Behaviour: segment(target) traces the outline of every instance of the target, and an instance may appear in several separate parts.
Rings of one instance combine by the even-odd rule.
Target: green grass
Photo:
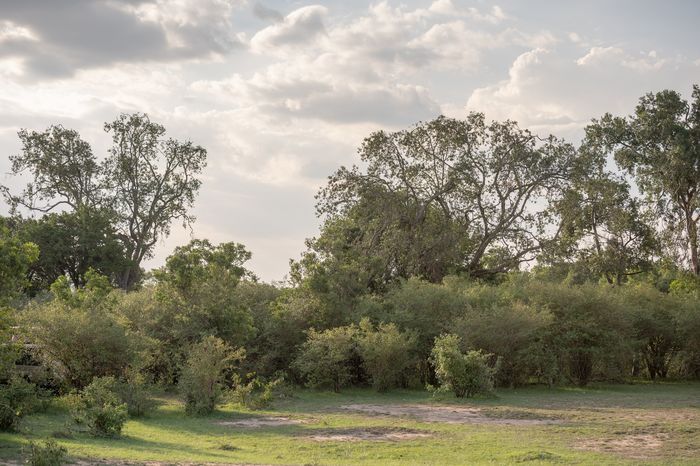
[[[206,418],[187,417],[180,402],[174,397],[160,397],[160,407],[148,417],[128,421],[120,439],[95,439],[83,433],[74,433],[71,438],[56,438],[73,457],[110,462],[135,461],[247,464],[378,464],[554,464],[697,464],[700,459],[700,383],[641,384],[556,389],[530,388],[497,391],[497,397],[458,401],[451,398],[434,399],[425,391],[397,391],[381,395],[365,389],[349,390],[339,394],[303,390],[269,410],[250,412],[229,405]],[[412,417],[391,417],[345,411],[338,408],[349,403],[376,404],[457,404],[480,408],[482,414],[489,417],[515,419],[555,419],[558,423],[543,425],[508,425],[489,423],[457,424],[426,422]],[[24,419],[20,433],[0,433],[0,459],[21,459],[21,446],[27,442],[60,436],[68,430],[68,414],[58,406]],[[308,437],[316,433],[343,433],[350,429],[409,429],[429,433],[430,437],[407,440],[359,441],[316,441]],[[222,421],[262,416],[283,416],[306,421],[297,425],[249,428],[218,425]],[[658,442],[656,447],[640,447],[635,442]]]

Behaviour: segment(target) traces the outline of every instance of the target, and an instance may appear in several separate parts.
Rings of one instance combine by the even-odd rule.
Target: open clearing
[[[121,439],[96,439],[79,432],[70,433],[67,414],[59,405],[26,419],[19,434],[0,433],[0,456],[6,464],[20,464],[22,445],[28,441],[56,438],[80,464],[153,465],[227,464],[337,465],[462,464],[700,464],[700,383],[641,384],[558,389],[530,388],[499,391],[496,397],[460,401],[448,397],[437,399],[422,391],[399,391],[379,395],[369,390],[349,390],[340,394],[302,390],[269,410],[253,412],[227,405],[211,417],[193,418],[185,416],[181,403],[173,396],[160,396],[161,405],[149,417],[128,421]]]

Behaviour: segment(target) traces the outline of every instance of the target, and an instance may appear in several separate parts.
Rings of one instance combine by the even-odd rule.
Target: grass
[[[18,433],[0,433],[0,458],[6,461],[21,459],[21,448],[26,442],[54,438],[74,457],[109,463],[132,462],[255,464],[326,464],[330,465],[475,464],[697,464],[700,458],[700,383],[641,383],[639,384],[556,389],[530,388],[498,391],[496,397],[456,401],[451,398],[435,399],[425,391],[398,391],[380,395],[367,389],[348,390],[340,394],[301,390],[292,398],[278,403],[274,409],[252,412],[228,405],[211,416],[202,418],[187,417],[180,402],[175,397],[160,397],[161,404],[150,416],[127,422],[121,439],[98,439],[79,432],[71,434],[67,413],[57,405],[26,418]],[[466,406],[480,409],[480,419],[493,419],[498,422],[451,423],[429,422],[414,417],[386,416],[343,410],[339,407],[346,404],[407,405],[430,406],[440,404],[454,405],[456,409]],[[362,432],[420,432],[431,436],[404,440],[320,441],[309,438],[315,434]],[[284,416],[304,423],[282,426],[246,427],[222,425],[218,422],[268,416]],[[554,420],[551,424],[517,424],[518,420]],[[505,419],[516,424],[498,423]]]

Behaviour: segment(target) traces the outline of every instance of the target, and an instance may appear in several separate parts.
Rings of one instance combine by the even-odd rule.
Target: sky
[[[9,176],[9,156],[19,151],[18,129],[42,130],[56,123],[78,130],[99,157],[105,155],[111,141],[102,126],[124,112],[144,112],[167,128],[169,136],[203,145],[208,151],[208,164],[193,212],[198,218],[191,230],[175,227],[169,237],[160,243],[145,267],[160,266],[173,248],[195,238],[244,243],[254,256],[248,266],[265,281],[282,280],[288,271],[288,261],[303,252],[305,239],[318,234],[314,195],[336,169],[358,163],[357,149],[363,138],[378,130],[399,130],[442,114],[459,118],[473,111],[485,112],[487,119],[512,119],[542,136],[554,134],[577,144],[588,121],[607,112],[620,115],[630,114],[641,94],[671,88],[689,97],[694,82],[700,84],[700,2],[692,0],[504,1],[453,0],[417,1],[340,1],[312,2],[265,0],[1,0],[0,5],[0,183],[19,191],[26,180]]]

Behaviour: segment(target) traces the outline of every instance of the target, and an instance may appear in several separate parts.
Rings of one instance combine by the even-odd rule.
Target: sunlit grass
[[[567,463],[588,464],[696,464],[700,455],[700,383],[666,383],[552,389],[530,388],[498,391],[497,397],[458,401],[452,398],[435,399],[423,391],[397,391],[381,395],[365,389],[348,390],[340,394],[301,390],[292,398],[278,403],[273,410],[251,412],[232,406],[225,406],[212,416],[197,419],[186,416],[180,402],[174,396],[160,396],[161,405],[150,416],[127,422],[121,439],[97,439],[80,432],[63,439],[70,426],[67,414],[59,405],[26,418],[19,433],[0,434],[0,454],[5,459],[19,458],[21,446],[28,441],[55,438],[75,458],[137,461],[288,464],[496,464],[516,463],[535,464]],[[555,419],[557,423],[548,425],[456,424],[425,422],[415,418],[378,416],[341,410],[340,406],[352,403],[381,404],[464,404],[480,408],[486,416],[514,419]],[[398,441],[318,441],[308,438],[316,432],[341,432],[365,428],[406,429],[430,433],[430,437]],[[304,421],[300,424],[251,428],[227,426],[217,422],[252,416],[282,416]],[[662,438],[663,444],[660,448],[624,449],[625,440],[645,438]]]

